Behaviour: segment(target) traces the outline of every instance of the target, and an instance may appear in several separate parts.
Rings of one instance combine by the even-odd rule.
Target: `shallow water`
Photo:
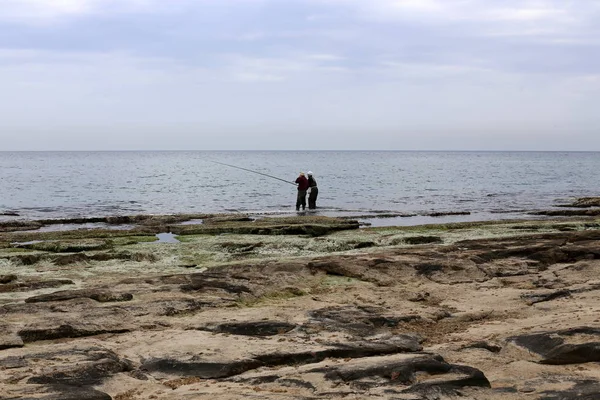
[[[378,217],[374,218],[366,218],[362,217],[358,219],[361,224],[366,227],[404,226],[411,226],[435,224],[440,224],[481,221],[530,219],[543,218],[538,216],[530,215],[522,213],[488,213],[482,212],[480,213],[473,213],[469,215],[446,215],[437,217],[422,215],[382,218]]]
[[[0,183],[3,189],[0,199],[0,212],[15,211],[22,217],[32,219],[142,214],[237,212],[264,214],[294,214],[296,189],[293,185],[249,172],[214,163],[218,161],[269,174],[293,182],[299,171],[313,170],[319,186],[318,215],[345,215],[390,212],[423,215],[433,212],[468,211],[472,216],[460,216],[459,220],[502,215],[507,212],[547,208],[575,197],[597,195],[597,172],[600,168],[600,153],[590,152],[442,152],[304,151],[240,151],[236,152],[0,152]],[[0,216],[3,221],[19,217]]]
[[[12,246],[16,246],[17,247],[22,246],[26,246],[41,243],[45,242],[44,241],[38,240],[32,240],[34,241],[20,242],[15,242],[11,243]]]
[[[178,236],[171,233],[160,233],[155,235],[158,239],[157,241],[152,243],[180,243],[180,241],[175,237]]]
[[[192,219],[190,220],[181,222],[179,225],[199,225],[204,223],[205,222],[201,219]]]
[[[36,230],[26,231],[27,232],[56,232],[60,231],[83,230],[97,229],[110,230],[126,230],[133,229],[135,225],[124,224],[118,225],[102,223],[82,223],[80,224],[70,223],[68,224],[55,224],[45,225]]]

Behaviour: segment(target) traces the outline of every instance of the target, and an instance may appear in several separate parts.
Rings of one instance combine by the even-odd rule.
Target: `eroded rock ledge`
[[[315,235],[303,231],[283,237],[249,232],[216,236],[208,231],[186,235],[180,244],[150,243],[129,233],[104,237],[105,231],[85,232],[79,240],[76,232],[43,239],[56,242],[29,248],[10,246],[24,232],[3,232],[0,272],[0,399],[43,399],[292,399],[340,398],[349,399],[527,399],[544,400],[600,398],[600,322],[600,231],[588,221],[536,222],[352,230]],[[51,255],[78,256],[65,263]],[[433,240],[410,240],[415,237],[437,238]],[[74,246],[81,239],[87,247]]]

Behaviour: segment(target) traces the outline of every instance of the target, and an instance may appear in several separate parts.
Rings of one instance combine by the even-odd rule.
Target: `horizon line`
[[[325,149],[226,149],[132,149],[104,149],[100,150],[84,149],[79,149],[61,150],[54,149],[50,150],[0,150],[0,153],[19,153],[66,152],[135,152],[515,152],[562,153],[591,153],[600,152],[600,150],[560,150],[552,149],[542,150],[520,149],[419,149]]]

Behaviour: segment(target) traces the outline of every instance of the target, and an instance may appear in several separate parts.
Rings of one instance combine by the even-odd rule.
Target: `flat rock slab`
[[[583,221],[570,223],[571,232],[558,232],[539,221],[523,223],[437,227],[356,231],[320,238],[299,237],[197,236],[169,248],[137,242],[135,237],[114,239],[112,251],[58,255],[9,250],[2,254],[8,262],[0,288],[0,358],[0,398],[5,399],[217,399],[317,399],[321,398],[419,400],[523,400],[594,399],[598,397],[599,314],[600,226],[588,227]],[[402,242],[406,236],[441,237],[445,246],[431,244],[414,247]],[[18,235],[33,241],[32,233],[0,233],[6,246]],[[55,288],[43,285],[69,277],[79,285]],[[65,240],[82,235],[91,239],[95,232],[65,233]],[[203,268],[188,272],[179,268],[189,263]],[[540,226],[536,231],[511,229],[515,226]],[[168,228],[151,225],[146,233]]]
[[[37,399],[66,399],[109,400],[111,396],[94,388],[115,374],[130,371],[132,367],[130,363],[106,348],[92,344],[86,345],[48,344],[31,348],[22,349],[19,356],[10,356],[0,359],[1,378],[0,391],[0,398],[15,399],[33,398],[28,396],[32,393],[37,393]]]
[[[44,394],[40,395],[43,397],[27,397],[30,393],[31,389],[27,389],[8,392],[5,398],[9,400],[15,399],[24,400],[114,400],[109,394],[87,387],[65,386],[52,386],[43,389]],[[1,390],[0,395],[2,395]]]
[[[538,400],[595,400],[600,399],[600,382],[592,380],[581,380],[583,381],[575,382],[571,388],[564,390],[560,390],[544,391]]]
[[[211,324],[197,328],[198,330],[202,330],[219,333],[226,333],[235,335],[254,336],[267,336],[280,335],[288,332],[294,329],[298,325],[285,322],[277,321],[250,321],[246,322],[236,322],[216,324]]]
[[[15,333],[11,333],[4,331],[0,331],[0,350],[23,347],[24,343],[22,339]]]
[[[141,364],[140,369],[156,378],[164,379],[191,376],[207,379],[228,377],[261,367],[268,367],[316,363],[328,358],[357,358],[418,351],[422,349],[416,338],[400,335],[394,335],[374,337],[357,340],[337,334],[323,332],[316,341],[310,338],[285,335],[267,336],[258,338],[240,335],[221,334],[199,331],[172,332],[164,331],[158,339],[135,334],[127,334],[122,337],[123,342],[129,344],[123,351],[127,358]]]
[[[91,336],[109,333],[121,333],[128,332],[131,328],[115,325],[111,326],[99,325],[82,321],[79,323],[70,323],[57,325],[41,326],[34,326],[21,329],[18,333],[23,342],[28,343],[45,340],[51,340],[67,338],[75,338]]]
[[[469,388],[489,388],[490,384],[482,371],[471,367],[449,364],[439,355],[427,353],[416,353],[414,354],[397,354],[349,360],[329,360],[313,365],[283,368],[275,371],[257,372],[250,372],[229,379],[233,381],[264,386],[268,390],[268,386],[280,387],[285,386],[294,387],[307,396],[312,395],[330,398],[345,397],[350,394],[368,393],[376,397],[406,399],[439,399],[454,398],[457,390],[463,391]],[[428,396],[432,393],[437,393],[437,396]]]
[[[65,285],[71,285],[75,283],[71,280],[67,279],[56,279],[52,280],[32,280],[23,282],[13,281],[12,282],[0,285],[0,293],[11,292],[17,292],[30,291],[39,289],[52,288],[59,287]]]
[[[571,291],[567,289],[553,291],[549,292],[529,293],[521,295],[521,298],[525,300],[528,305],[532,305],[537,303],[549,301],[570,296],[571,295]]]
[[[508,338],[509,343],[526,350],[527,353],[536,355],[532,358],[537,362],[544,364],[562,365],[567,364],[575,364],[600,361],[600,328],[582,327],[563,330],[551,331],[515,336]]]
[[[397,327],[399,323],[414,321],[422,318],[417,315],[395,314],[381,307],[367,306],[333,306],[314,310],[309,313],[310,319],[301,329],[311,331],[318,330],[322,330],[334,332],[346,332],[358,336],[371,336],[379,331]]]
[[[72,290],[58,291],[53,293],[35,296],[25,299],[26,303],[46,302],[55,301],[63,301],[81,298],[89,298],[101,302],[115,302],[128,301],[133,299],[133,295],[130,293],[117,293],[106,290],[90,289],[85,289],[83,290]]]

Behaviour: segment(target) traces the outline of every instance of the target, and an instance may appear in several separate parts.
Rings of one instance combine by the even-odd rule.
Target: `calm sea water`
[[[391,152],[356,151],[255,151],[211,152],[191,151],[187,152],[0,152],[0,212],[13,211],[26,218],[53,218],[148,213],[184,213],[229,212],[283,213],[294,212],[296,188],[291,184],[215,163],[226,163],[272,175],[293,183],[300,171],[312,170],[319,184],[318,213],[325,215],[395,212],[423,215],[433,212],[471,211],[470,220],[509,217],[524,210],[545,209],[574,197],[598,195],[598,172],[600,168],[600,152]]]

